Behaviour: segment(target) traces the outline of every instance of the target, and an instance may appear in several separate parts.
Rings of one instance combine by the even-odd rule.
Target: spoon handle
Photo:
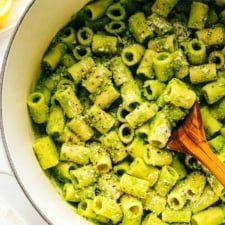
[[[225,164],[221,161],[218,158],[212,151],[207,142],[208,141],[202,140],[201,142],[195,140],[197,139],[193,139],[189,133],[184,128],[179,131],[180,132],[184,134],[184,133],[187,135],[180,135],[179,140],[188,153],[192,155],[200,161],[207,168],[208,168],[211,173],[219,180],[221,184],[225,187]]]

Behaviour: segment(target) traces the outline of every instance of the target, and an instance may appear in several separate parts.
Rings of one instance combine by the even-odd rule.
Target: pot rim
[[[24,19],[34,4],[36,0],[32,0],[28,5],[25,10],[16,23],[12,25],[15,26],[15,30],[13,32],[3,58],[3,61],[0,73],[0,108],[0,128],[2,141],[4,149],[5,152],[9,163],[12,170],[13,174],[22,190],[26,197],[28,199],[32,206],[43,219],[46,223],[50,225],[54,225],[52,221],[50,221],[43,211],[39,208],[28,193],[21,179],[20,178],[12,159],[7,143],[3,124],[3,109],[2,105],[3,99],[3,94],[4,78],[6,67],[7,62],[12,45],[16,37],[17,32]]]

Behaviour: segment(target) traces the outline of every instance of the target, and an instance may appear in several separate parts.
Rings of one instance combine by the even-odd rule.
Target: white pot
[[[1,95],[1,122],[3,140],[7,154],[16,177],[28,198],[37,210],[49,224],[60,225],[82,225],[89,224],[86,220],[75,214],[70,206],[62,200],[40,167],[38,162],[32,150],[32,145],[34,138],[31,122],[28,115],[26,101],[28,95],[37,78],[39,71],[41,59],[44,52],[48,46],[51,40],[59,29],[68,22],[72,14],[79,10],[87,1],[83,0],[67,0],[63,2],[62,0],[35,0],[29,7],[18,26],[5,58],[2,74]]]

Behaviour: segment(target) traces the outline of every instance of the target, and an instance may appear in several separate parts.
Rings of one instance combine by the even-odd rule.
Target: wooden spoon
[[[181,126],[174,130],[168,143],[167,147],[172,150],[190,154],[201,162],[221,183],[225,188],[225,164],[219,160],[210,148],[208,144],[206,139],[204,130],[202,120],[199,104],[196,102],[193,107],[191,112],[184,121]]]

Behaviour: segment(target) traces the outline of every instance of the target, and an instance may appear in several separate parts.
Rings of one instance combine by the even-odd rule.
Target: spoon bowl
[[[221,183],[225,188],[225,164],[217,158],[217,157],[213,152],[209,146],[205,134],[202,119],[200,108],[198,102],[196,102],[193,107],[191,112],[184,121],[178,128],[174,130],[168,143],[167,148],[173,150],[185,153],[190,154],[201,162]]]

